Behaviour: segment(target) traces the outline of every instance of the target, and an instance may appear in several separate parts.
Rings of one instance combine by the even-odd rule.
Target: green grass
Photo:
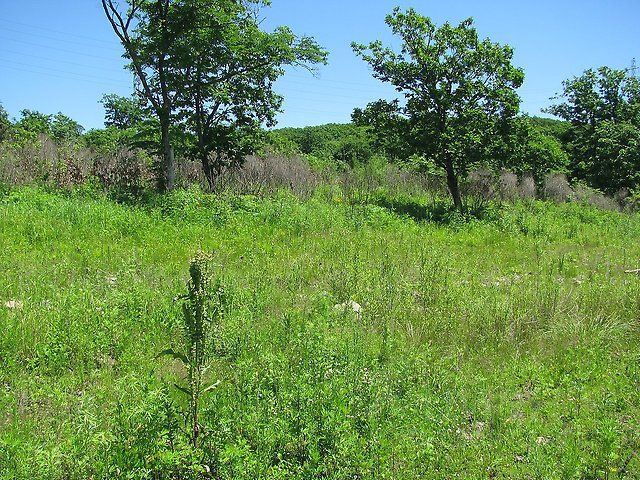
[[[321,194],[303,202],[284,193],[271,199],[207,197],[195,191],[177,192],[143,208],[113,204],[105,199],[55,194],[20,188],[0,195],[0,479],[181,478],[204,476],[227,479],[488,478],[557,479],[640,478],[640,277],[623,271],[640,267],[640,216],[597,211],[585,206],[525,203],[498,209],[484,221],[437,223],[420,222],[418,199],[403,207],[398,199],[351,207]],[[213,253],[230,308],[215,338],[217,359],[211,373],[223,383],[203,399],[201,419],[206,428],[201,449],[191,449],[181,433],[185,396],[172,386],[184,377],[179,362],[155,357],[172,345],[180,330],[180,303],[173,300],[185,292],[189,260],[199,249]],[[362,317],[333,308],[349,299],[363,305]],[[10,300],[22,301],[22,309],[4,306]]]

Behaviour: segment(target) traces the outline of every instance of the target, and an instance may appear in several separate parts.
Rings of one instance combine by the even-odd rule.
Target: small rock
[[[340,304],[335,304],[334,309],[342,311],[347,311],[349,310],[355,313],[359,320],[361,318],[362,310],[362,306],[356,302],[352,300],[348,300],[347,302]]]
[[[22,301],[14,300],[10,300],[5,303],[5,307],[9,309],[22,309],[24,304],[23,303]]]
[[[549,443],[549,439],[543,436],[539,436],[536,440],[536,443],[539,445],[546,445]]]

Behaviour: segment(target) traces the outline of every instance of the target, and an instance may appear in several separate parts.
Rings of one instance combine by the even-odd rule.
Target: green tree
[[[123,148],[134,144],[134,140],[137,132],[133,129],[120,129],[112,126],[102,129],[92,129],[83,134],[82,139],[82,144],[86,147],[94,150],[102,155],[113,155]]]
[[[14,126],[14,131],[17,142],[36,141],[40,135],[51,135],[52,116],[37,111],[26,109],[20,111],[20,117]]]
[[[11,132],[12,126],[8,113],[2,104],[0,102],[0,143],[8,139]]]
[[[84,128],[77,122],[60,112],[52,117],[51,126],[51,134],[55,141],[60,144],[65,144],[69,145],[74,144],[78,141],[84,130]]]
[[[622,189],[635,190],[640,186],[640,128],[629,122],[602,121],[598,124],[592,137],[594,148],[593,154],[584,161],[583,168],[586,173],[585,178],[591,185],[610,194],[614,194]]]
[[[90,134],[85,134],[86,145],[102,150],[106,148],[110,151],[114,152],[125,147],[143,149],[152,155],[162,155],[162,143],[160,121],[146,105],[146,101],[138,95],[126,97],[115,94],[103,95],[101,101],[105,110],[105,129],[91,131]],[[169,131],[174,152],[185,153],[184,133],[178,124],[172,124]],[[158,174],[161,178],[164,174],[164,169],[161,163]]]
[[[177,24],[175,10],[180,7],[181,2],[169,0],[128,0],[126,10],[120,8],[118,3],[111,0],[102,0],[103,9],[110,24],[125,50],[124,56],[129,60],[129,68],[134,74],[138,82],[138,93],[144,98],[159,121],[160,131],[160,149],[162,153],[162,162],[159,186],[161,190],[172,190],[175,184],[176,170],[173,144],[171,134],[171,127],[175,120],[175,103],[180,92],[176,90],[174,78],[181,73],[176,63],[175,49],[176,39],[187,26]]]
[[[271,137],[273,142],[274,137],[290,143],[293,147],[292,150],[300,153],[312,155],[320,158],[333,160],[340,164],[352,166],[366,164],[374,154],[374,146],[369,127],[352,124],[330,124],[298,128],[285,128],[273,131]]]
[[[593,186],[609,193],[614,193],[621,188],[635,188],[639,185],[637,176],[634,171],[634,162],[631,158],[636,150],[636,143],[640,126],[640,81],[632,76],[627,71],[602,67],[596,70],[590,69],[579,76],[563,82],[563,92],[554,99],[563,101],[550,107],[547,111],[570,122],[572,126],[570,133],[569,148],[572,159],[572,173],[574,177],[587,181]]]
[[[501,134],[489,145],[488,156],[494,159],[496,166],[520,174],[531,174],[539,184],[548,172],[566,173],[569,165],[569,158],[558,136],[562,130],[555,123],[540,122],[545,119],[532,118],[525,115],[517,117],[501,125],[502,129]]]
[[[146,110],[144,101],[135,97],[125,97],[114,94],[107,94],[102,97],[101,102],[105,110],[105,127],[115,127],[122,130],[136,127],[149,118],[149,114]]]
[[[416,153],[406,134],[410,128],[410,122],[408,118],[401,114],[398,100],[391,101],[379,100],[371,103],[365,109],[355,108],[352,114],[352,121],[355,125],[368,128],[374,150],[385,156],[389,161],[402,163],[407,161]]]
[[[311,37],[298,37],[287,27],[278,27],[272,32],[262,31],[257,8],[264,2],[241,2],[234,0],[193,0],[180,9],[180,24],[193,26],[181,34],[178,49],[181,59],[186,65],[181,85],[185,93],[180,106],[189,131],[195,136],[194,154],[201,162],[206,177],[212,188],[223,169],[241,162],[243,157],[256,147],[255,140],[261,136],[261,126],[271,127],[275,125],[275,115],[281,109],[283,98],[273,90],[274,82],[285,73],[284,66],[300,66],[312,71],[315,64],[326,62],[326,53]]]
[[[163,189],[171,189],[175,181],[174,145],[176,140],[171,126],[179,124],[194,136],[191,150],[201,160],[206,175],[212,185],[224,166],[235,163],[252,148],[261,125],[272,126],[275,122],[275,115],[282,105],[282,98],[273,91],[273,84],[284,72],[284,65],[306,66],[325,61],[326,53],[309,37],[297,37],[285,26],[270,33],[261,31],[257,8],[269,2],[257,0],[192,0],[188,2],[175,0],[128,0],[125,13],[111,0],[101,0],[105,13],[125,49],[125,54],[139,82],[140,93],[147,101],[160,123],[163,158]]]
[[[510,47],[493,43],[488,39],[480,40],[471,18],[455,26],[446,23],[439,28],[428,18],[411,9],[404,12],[397,8],[386,19],[386,23],[401,40],[400,52],[384,46],[380,40],[366,45],[353,43],[353,50],[372,66],[374,77],[392,84],[404,97],[404,102],[395,102],[395,113],[405,119],[406,130],[401,134],[417,153],[446,171],[447,183],[456,208],[462,212],[463,206],[458,179],[465,175],[471,165],[486,161],[486,147],[501,130],[495,126],[517,114],[520,100],[515,90],[523,84],[524,72],[510,64],[514,53]]]

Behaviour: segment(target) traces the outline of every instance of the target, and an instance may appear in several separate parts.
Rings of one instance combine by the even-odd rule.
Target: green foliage
[[[611,194],[623,188],[636,188],[639,184],[637,174],[637,140],[640,129],[640,81],[626,71],[602,67],[597,70],[589,69],[580,76],[563,82],[563,95],[557,98],[564,101],[549,108],[548,111],[570,122],[572,127],[569,133],[569,148],[572,158],[572,173],[576,178],[587,181],[591,185]]]
[[[188,2],[156,1],[128,2],[129,9],[124,13],[118,4],[110,0],[103,0],[102,5],[113,29],[123,45],[132,70],[140,81],[140,90],[159,122],[163,159],[163,189],[171,189],[175,181],[173,150],[176,130],[191,138],[188,143],[191,155],[202,163],[204,173],[212,189],[225,168],[239,164],[244,156],[257,148],[255,140],[261,126],[272,127],[283,98],[273,90],[273,83],[283,75],[285,66],[301,66],[311,70],[315,64],[326,62],[327,53],[310,37],[298,37],[287,27],[279,27],[271,32],[262,31],[259,8],[269,2],[246,2],[235,0],[200,0]]]
[[[279,27],[270,33],[262,30],[257,9],[261,5],[235,1],[202,0],[186,4],[174,12],[180,25],[198,25],[196,29],[183,29],[175,45],[181,55],[179,67],[187,73],[181,87],[188,93],[179,104],[189,130],[195,137],[194,154],[202,163],[205,174],[212,188],[224,168],[239,163],[246,154],[256,150],[255,140],[263,126],[270,127],[275,126],[275,119],[284,99],[273,90],[273,83],[284,74],[284,67],[290,65],[301,66],[311,69],[315,64],[326,63],[327,53],[310,37],[298,37],[287,27]]]
[[[410,121],[398,112],[399,108],[399,101],[390,101],[380,100],[370,104],[364,109],[355,108],[351,119],[356,126],[369,127],[369,131],[375,151],[385,156],[392,161],[399,162],[406,162],[416,151],[407,143],[405,133],[410,127]]]
[[[566,121],[550,118],[531,116],[527,116],[526,119],[530,126],[536,131],[543,135],[552,137],[563,144],[568,143],[570,137],[571,123]]]
[[[298,128],[284,128],[273,131],[270,135],[278,141],[283,143],[299,153],[332,160],[339,166],[348,166],[352,168],[368,163],[374,153],[371,137],[367,128],[350,124],[327,124],[318,126]]]
[[[9,118],[8,112],[7,112],[4,107],[0,102],[0,143],[5,141],[9,139],[12,127],[12,124]]]
[[[125,130],[131,129],[137,127],[142,123],[149,118],[149,114],[144,107],[144,103],[140,98],[123,97],[116,94],[105,94],[102,98],[101,102],[105,110],[105,128],[114,127],[118,129]]]
[[[16,480],[87,478],[239,479],[450,478],[637,478],[640,474],[638,413],[640,409],[637,314],[640,284],[636,275],[624,273],[640,255],[640,218],[569,203],[560,205],[533,201],[505,206],[485,219],[458,222],[444,196],[378,194],[374,205],[346,204],[328,195],[301,201],[286,193],[269,198],[211,196],[193,191],[158,196],[158,206],[121,206],[101,198],[54,194],[34,189],[13,189],[0,194],[0,326],[0,412],[0,478]],[[217,303],[218,272],[209,289],[214,305],[225,304],[224,315],[212,322],[211,376],[223,383],[199,399],[199,448],[193,449],[183,416],[184,394],[171,386],[187,377],[181,361],[159,361],[156,354],[171,345],[181,352],[187,329],[176,298],[184,293],[185,266],[198,249],[214,252],[212,261],[224,272],[224,301]],[[361,304],[360,314],[339,306],[351,301]],[[418,221],[422,217],[451,216],[448,222]],[[214,207],[225,216],[211,215]]]
[[[333,159],[341,164],[346,165],[352,168],[359,166],[368,164],[374,153],[370,144],[370,140],[364,132],[360,131],[358,135],[352,135],[332,143],[329,148]]]
[[[35,111],[26,109],[20,111],[20,117],[14,126],[14,134],[16,142],[20,144],[30,141],[36,141],[40,135],[50,135],[52,126],[52,116]]]
[[[80,138],[85,129],[77,122],[60,112],[55,115],[49,115],[36,111],[25,109],[20,112],[20,118],[15,124],[12,129],[12,137],[16,144],[23,145],[29,142],[35,142],[42,134],[51,137],[58,145],[65,146],[73,146]]]
[[[112,154],[125,147],[132,145],[133,141],[137,134],[137,130],[133,129],[120,129],[114,126],[110,126],[104,129],[92,129],[83,134],[82,139],[82,145],[93,150],[101,155],[107,155]]]
[[[621,189],[633,190],[640,187],[640,124],[635,124],[624,122],[603,121],[596,128],[592,138],[594,144],[594,155],[588,158],[580,165],[580,169],[584,171],[589,184],[604,191],[612,194]]]
[[[484,155],[487,147],[500,133],[499,124],[513,117],[518,111],[520,99],[514,90],[522,85],[524,77],[523,71],[512,66],[513,49],[494,43],[488,39],[480,40],[471,18],[455,26],[446,23],[439,28],[428,18],[411,9],[403,12],[397,7],[385,22],[402,41],[399,53],[377,41],[365,45],[354,43],[353,50],[372,66],[374,77],[391,84],[404,95],[405,102],[388,103],[377,109],[391,120],[386,123],[393,127],[404,126],[402,136],[417,154],[446,171],[448,186],[457,209],[463,209],[459,186],[459,177],[464,177],[470,167],[491,160]]]
[[[501,167],[520,174],[531,174],[538,184],[542,184],[545,175],[550,172],[568,173],[570,159],[558,137],[563,135],[564,124],[560,122],[547,123],[545,119],[520,116],[507,123],[500,139],[493,142],[489,149],[490,153]]]
[[[73,145],[78,141],[84,130],[84,129],[80,124],[69,117],[59,112],[52,118],[51,123],[50,132],[53,139],[60,145]]]

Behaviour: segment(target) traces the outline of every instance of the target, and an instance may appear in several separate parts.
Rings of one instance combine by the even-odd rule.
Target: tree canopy
[[[392,84],[404,97],[403,102],[377,103],[393,121],[406,127],[401,134],[416,152],[445,170],[450,192],[457,209],[462,210],[463,206],[459,185],[459,177],[466,174],[470,166],[487,160],[486,151],[487,145],[500,131],[498,124],[515,116],[518,112],[520,100],[515,90],[522,85],[524,75],[521,69],[512,66],[513,51],[511,47],[480,39],[471,19],[465,20],[456,26],[446,23],[439,27],[428,18],[411,9],[406,11],[396,8],[386,19],[386,23],[401,40],[400,51],[384,46],[380,40],[366,45],[354,43],[353,50],[372,66],[374,77]]]
[[[573,161],[572,167],[573,175],[608,193],[614,193],[621,189],[634,189],[640,186],[640,177],[637,173],[640,169],[640,82],[627,71],[602,67],[596,70],[590,68],[581,75],[563,82],[563,93],[555,98],[562,101],[550,107],[547,111],[571,123],[568,141],[568,145]]]
[[[200,159],[207,178],[212,186],[224,166],[239,161],[250,148],[251,141],[261,126],[274,126],[276,112],[282,107],[282,97],[273,90],[274,82],[284,74],[284,66],[301,66],[310,69],[316,64],[325,62],[327,54],[311,37],[298,37],[287,27],[280,27],[271,32],[262,31],[259,10],[269,2],[233,0],[195,0],[188,2],[165,0],[129,0],[127,13],[122,12],[112,0],[102,0],[105,13],[123,45],[132,70],[139,81],[139,90],[160,122],[166,188],[171,188],[175,175],[171,126],[179,124],[184,132],[193,135],[191,154]]]

